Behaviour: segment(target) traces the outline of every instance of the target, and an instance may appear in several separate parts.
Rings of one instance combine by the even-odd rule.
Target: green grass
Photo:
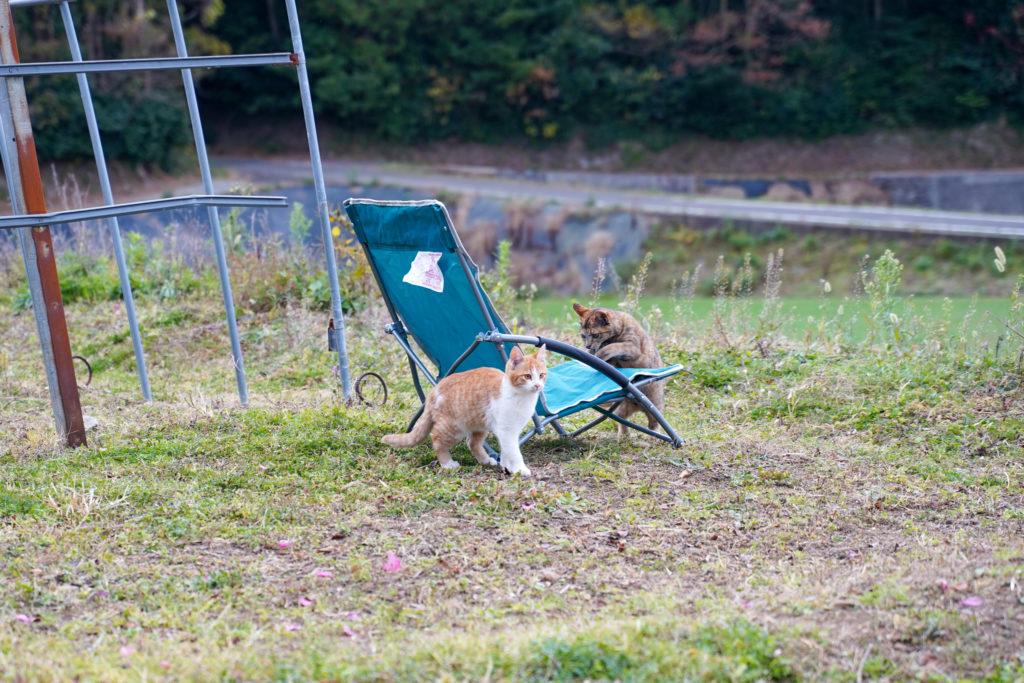
[[[214,298],[143,302],[140,310],[156,401],[146,406],[139,398],[122,313],[108,304],[73,304],[68,310],[73,342],[98,368],[92,385],[81,393],[85,412],[100,421],[87,448],[66,451],[55,445],[29,314],[0,311],[0,669],[9,678],[31,680],[497,680],[748,681],[822,679],[1020,680],[1024,633],[1019,624],[1024,576],[1024,395],[1016,368],[1017,341],[1005,341],[999,356],[957,302],[940,316],[909,322],[897,340],[868,315],[862,342],[832,339],[861,313],[844,314],[835,327],[799,324],[818,302],[785,304],[799,307],[757,345],[758,302],[719,303],[720,331],[706,309],[664,321],[648,314],[667,361],[683,362],[688,371],[669,384],[667,414],[687,442],[680,451],[639,437],[621,443],[605,425],[573,442],[546,436],[523,449],[534,479],[509,478],[477,466],[465,448],[455,449],[463,469],[442,474],[428,446],[399,451],[380,445],[380,436],[403,426],[416,404],[402,356],[380,329],[381,311],[371,306],[348,320],[353,373],[375,370],[387,378],[392,398],[383,409],[343,404],[330,370],[336,359],[323,348],[324,316],[299,307],[278,308],[242,321],[253,406],[238,408],[221,307]],[[564,339],[576,335],[564,301],[534,301],[535,324]],[[383,570],[390,552],[402,559],[397,573]],[[976,608],[961,604],[970,595],[983,599]]]
[[[917,297],[900,301],[900,317],[916,318],[925,325],[947,321],[961,326],[966,320],[972,335],[976,333],[979,340],[994,343],[1005,330],[1004,323],[1010,310],[1010,301],[1005,297]],[[801,337],[819,321],[840,317],[849,321],[853,341],[863,341],[870,327],[870,303],[864,298],[838,297],[806,298],[786,297],[781,300],[779,316],[782,321],[781,332],[791,337]],[[639,311],[641,315],[650,318],[656,309],[668,324],[684,322],[710,325],[717,301],[710,297],[698,297],[688,300],[665,296],[649,296],[640,301]],[[544,297],[533,301],[524,318],[542,327],[571,325],[579,321],[562,297]],[[759,296],[745,301],[729,301],[730,307],[743,307],[745,315],[752,319],[761,314],[766,304]],[[593,302],[600,306],[618,308],[622,296],[606,295]],[[589,297],[579,297],[582,303],[590,304]]]

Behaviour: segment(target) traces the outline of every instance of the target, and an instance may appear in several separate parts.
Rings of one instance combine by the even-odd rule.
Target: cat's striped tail
[[[431,394],[426,401],[426,406],[423,413],[417,421],[413,429],[409,433],[394,434],[390,434],[383,437],[382,441],[386,444],[398,447],[409,447],[417,444],[424,440],[429,434],[434,423],[431,406],[432,404],[433,394]]]

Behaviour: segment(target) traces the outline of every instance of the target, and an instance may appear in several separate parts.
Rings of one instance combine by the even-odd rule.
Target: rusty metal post
[[[84,445],[87,441],[50,230],[45,225],[30,229],[30,239],[21,240],[30,287],[38,287],[33,294],[33,307],[39,329],[43,360],[58,430],[68,447]],[[2,85],[7,106],[3,114],[4,124],[5,172],[18,177],[9,179],[8,185],[18,193],[11,198],[13,208],[29,214],[47,212],[43,187],[30,119],[23,79],[19,77],[4,77]],[[0,62],[7,64],[17,63],[19,59],[9,0],[0,0]]]

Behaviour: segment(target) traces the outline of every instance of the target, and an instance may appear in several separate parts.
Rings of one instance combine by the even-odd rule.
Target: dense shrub
[[[483,0],[469,4],[423,0],[378,4],[341,0],[319,0],[304,6],[304,31],[321,115],[355,129],[398,141],[447,137],[493,141],[513,135],[545,141],[583,130],[598,145],[631,136],[657,146],[688,132],[735,139],[762,136],[818,137],[879,127],[967,125],[1004,114],[1019,121],[1023,112],[1024,3],[987,0],[967,4],[951,0],[860,3],[821,0],[811,3],[789,0],[607,3],[590,1]],[[208,81],[207,97],[255,112],[294,108],[294,89],[290,73],[269,75],[237,71],[219,73]],[[224,15],[210,30],[237,49],[268,50],[282,46],[266,29],[267,24],[283,25],[284,15],[267,15],[277,6],[245,0],[231,16]]]
[[[766,136],[820,137],[875,128],[963,126],[1002,116],[1019,123],[1024,119],[1024,1],[880,0],[866,4],[837,0],[707,0],[613,3],[591,0],[482,0],[456,3],[428,0],[370,3],[357,0],[311,0],[300,7],[319,115],[356,132],[395,141],[419,141],[449,137],[489,142],[528,138],[540,144],[581,133],[595,146],[633,138],[656,148],[691,133],[727,138]],[[122,134],[106,136],[110,157],[167,165],[188,134],[175,74],[93,78],[103,128]],[[265,52],[289,49],[284,3],[242,0],[230,4],[212,0],[184,2],[194,52]],[[171,53],[164,10],[148,11],[144,4],[96,0],[83,18],[83,41],[92,58]],[[291,69],[225,69],[206,75],[200,85],[205,102],[224,114],[258,116],[297,112],[295,77]],[[34,121],[45,158],[87,157],[89,153],[73,80],[47,81],[31,81]],[[19,13],[19,32],[31,58],[64,58],[59,21],[49,7]]]

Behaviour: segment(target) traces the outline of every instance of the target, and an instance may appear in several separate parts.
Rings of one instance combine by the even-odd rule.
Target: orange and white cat
[[[428,394],[424,412],[410,433],[383,436],[384,443],[394,446],[405,447],[416,445],[430,435],[434,449],[442,468],[453,470],[459,468],[459,463],[451,458],[450,449],[468,436],[469,449],[480,464],[498,466],[483,448],[487,433],[493,433],[500,443],[500,465],[508,472],[528,477],[532,473],[524,462],[519,446],[519,435],[534,413],[538,397],[546,380],[546,348],[542,346],[534,355],[526,356],[517,348],[512,349],[504,373],[494,368],[478,368],[444,377]]]

